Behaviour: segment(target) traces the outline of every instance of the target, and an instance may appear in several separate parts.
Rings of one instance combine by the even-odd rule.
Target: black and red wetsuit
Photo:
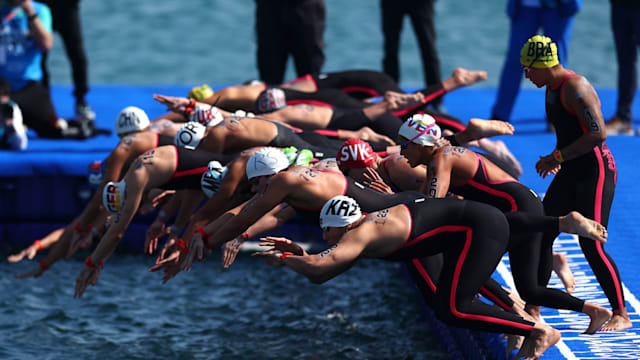
[[[213,160],[216,160],[224,166],[236,157],[236,155],[228,155],[208,152],[201,150],[192,150],[181,147],[173,146],[176,152],[176,170],[168,182],[160,186],[159,188],[171,190],[190,189],[201,190],[201,179],[202,175],[208,168],[208,163]]]
[[[564,214],[574,210],[579,212],[585,216],[607,226],[611,206],[615,190],[617,171],[614,157],[604,141],[576,159],[564,161],[559,172],[555,176],[547,191],[543,201],[545,212],[550,215]],[[606,251],[602,243],[587,238],[579,237],[579,244],[594,273],[614,310],[625,307],[621,279],[616,264]],[[546,112],[548,120],[555,126],[557,141],[556,149],[561,149],[574,142],[588,131],[577,117],[564,103],[561,96],[562,90],[568,78],[575,75],[572,71],[563,81],[554,88],[546,88]],[[559,233],[545,233],[545,241],[552,242]]]
[[[535,232],[518,234],[518,228],[512,228],[509,244],[509,253],[511,269],[516,287],[520,295],[527,303],[560,309],[566,309],[581,312],[585,301],[574,297],[561,290],[546,287],[551,275],[553,262],[552,243],[543,241],[543,232]],[[508,180],[496,182],[489,180],[485,165],[486,159],[476,153],[477,166],[474,176],[463,184],[449,187],[449,191],[466,199],[485,203],[494,206],[504,213],[524,212],[528,214],[539,215],[544,215],[543,205],[536,193],[532,190],[515,180]],[[548,231],[557,231],[558,226],[556,222],[548,227]],[[451,148],[452,150],[459,149],[463,151],[470,151],[463,148]]]
[[[390,260],[410,261],[417,258],[443,253],[443,262],[435,297],[435,310],[438,318],[451,325],[482,331],[515,334],[529,336],[534,324],[516,315],[474,299],[479,290],[495,269],[507,247],[509,235],[509,224],[505,216],[497,209],[489,205],[471,201],[446,198],[438,199],[429,199],[416,195],[416,199],[403,204],[408,209],[412,219],[410,235],[403,246],[386,258]]]

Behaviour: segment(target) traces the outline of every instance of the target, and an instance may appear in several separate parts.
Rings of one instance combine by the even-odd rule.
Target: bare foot
[[[356,132],[358,138],[366,141],[370,141],[379,144],[391,146],[395,144],[392,139],[384,135],[379,134],[370,128],[365,126],[360,129]]]
[[[454,79],[455,83],[458,87],[468,86],[473,84],[477,82],[486,80],[488,76],[486,71],[479,71],[469,70],[462,68],[455,68],[452,74],[452,78]]]
[[[587,329],[585,330],[584,334],[592,334],[598,331],[603,325],[606,322],[610,319],[612,314],[609,310],[598,305],[593,304],[586,301],[583,307],[583,312],[589,316],[591,320],[589,325]]]
[[[592,220],[586,218],[575,210],[564,216],[559,217],[560,223],[560,231],[566,233],[577,234],[580,236],[587,237],[600,242],[605,243],[608,235],[606,228],[602,225]]]
[[[512,124],[498,120],[488,120],[477,118],[471,118],[464,132],[468,132],[470,137],[468,141],[502,135],[513,135],[515,130]]]
[[[601,332],[606,332],[623,330],[632,327],[632,324],[629,318],[618,314],[614,314],[610,321],[600,329]]]
[[[527,304],[524,309],[529,316],[529,317],[533,319],[534,320],[527,319],[525,320],[534,321],[532,322],[544,324],[544,320],[542,318],[540,314],[540,306],[535,305]]]
[[[555,344],[560,340],[561,336],[559,331],[550,327],[549,325],[536,324],[529,337],[526,338],[519,351],[514,359],[518,359],[522,357],[527,360],[532,359],[536,359],[542,356],[542,355],[547,349]]]
[[[575,289],[576,282],[570,269],[565,255],[561,253],[557,253],[553,252],[553,271],[556,273],[563,283],[565,287],[567,293],[571,294]]]
[[[387,91],[384,96],[384,100],[387,104],[387,111],[397,111],[423,103],[424,99],[424,95],[418,92],[419,93],[408,94],[395,92],[391,91]]]
[[[508,336],[507,334],[507,343],[505,351],[507,358],[508,358],[512,351],[516,349],[520,349],[521,348],[524,341],[524,336],[517,335],[513,335],[509,334]]]
[[[493,141],[486,139],[479,139],[478,144],[479,148],[495,156],[499,159],[503,161],[508,165],[510,165],[515,173],[515,175],[520,176],[522,173],[522,167],[520,163],[510,151],[507,147],[505,143],[501,141]]]

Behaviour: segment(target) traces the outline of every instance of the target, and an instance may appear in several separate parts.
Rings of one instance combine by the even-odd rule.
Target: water
[[[15,280],[13,274],[30,270],[35,262],[16,264],[0,263],[0,285],[7,290],[0,294],[0,358],[7,359],[211,359],[283,359],[290,358],[313,359],[429,359],[448,358],[439,349],[420,314],[414,291],[399,280],[399,264],[365,260],[343,275],[321,286],[315,285],[288,270],[272,268],[243,254],[228,272],[220,269],[217,256],[161,286],[160,275],[146,272],[152,261],[148,257],[118,254],[109,261],[97,286],[89,289],[82,300],[72,299],[75,278],[83,266],[80,260],[61,262],[39,279]],[[257,77],[253,28],[255,5],[253,1],[192,0],[183,2],[150,0],[81,1],[85,40],[92,84],[230,84]],[[489,80],[479,86],[496,86],[507,44],[508,22],[504,12],[504,1],[436,1],[438,45],[444,77],[457,67],[488,70]],[[325,36],[327,61],[323,70],[334,71],[355,68],[381,69],[382,38],[377,0],[327,0],[328,24]],[[570,52],[569,67],[587,76],[597,87],[615,87],[615,55],[609,23],[609,2],[588,0],[576,21]],[[417,45],[409,21],[405,22],[400,58],[402,86],[420,86],[423,79]],[[58,36],[49,61],[53,84],[70,84],[71,75],[60,38]],[[290,65],[287,80],[296,77]]]
[[[120,84],[231,84],[257,77],[255,54],[254,20],[255,4],[249,0],[230,1],[224,0],[161,1],[155,0],[110,0],[106,1],[81,1],[81,10],[86,46],[90,64],[90,82],[98,84],[112,83]],[[436,2],[436,15],[437,41],[443,76],[448,76],[455,67],[487,70],[490,78],[480,86],[497,86],[508,40],[509,25],[505,12],[506,1],[442,0]],[[332,71],[354,68],[381,69],[382,53],[382,38],[378,0],[327,0],[327,26],[325,37],[327,60],[323,70]],[[609,17],[609,2],[604,0],[588,0],[577,17],[569,53],[569,67],[589,78],[596,87],[615,88],[617,67]],[[408,18],[405,22],[401,47],[401,83],[406,86],[421,86],[423,77],[415,37]],[[69,68],[60,38],[56,36],[56,42],[50,61],[53,83],[70,84]],[[293,67],[289,65],[286,79],[294,78]],[[524,81],[523,86],[533,86]]]
[[[82,299],[72,299],[74,281],[82,266],[80,261],[61,262],[38,279],[16,280],[12,274],[30,270],[35,263],[0,264],[0,287],[11,290],[0,293],[0,359],[42,358],[47,359],[378,359],[447,359],[431,336],[415,299],[415,292],[398,277],[399,264],[374,260],[362,261],[347,273],[322,285],[315,285],[289,270],[270,267],[244,253],[227,271],[220,270],[218,253],[162,286],[160,274],[148,273],[151,257],[117,254],[109,261],[96,287],[90,287]]]

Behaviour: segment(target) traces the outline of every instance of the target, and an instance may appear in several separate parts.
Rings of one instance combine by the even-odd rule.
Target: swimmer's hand
[[[392,190],[384,181],[380,176],[378,172],[374,170],[370,167],[368,167],[363,175],[365,179],[364,185],[378,192],[382,193],[395,194]]]
[[[31,277],[36,278],[40,276],[44,273],[45,269],[40,266],[39,266],[29,272],[25,273],[23,273],[15,274],[15,277],[21,279],[27,278]]]
[[[97,282],[101,274],[101,270],[102,266],[98,265],[94,267],[85,266],[82,271],[76,280],[76,286],[74,294],[74,298],[78,298],[82,297],[85,291],[89,285],[95,285]]]
[[[151,198],[150,197],[152,193],[150,192],[150,196],[145,198],[146,199],[141,205],[138,211],[139,214],[144,215],[167,203],[177,191],[173,190],[164,190],[156,195]]]
[[[222,254],[222,264],[224,268],[228,268],[234,261],[241,247],[244,242],[244,239],[241,235],[233,240],[225,243],[221,246]]]
[[[164,262],[176,260],[177,256],[175,254],[176,252],[179,253],[179,250],[176,244],[177,240],[175,237],[169,237],[166,241],[162,249],[158,255],[156,259],[155,264],[157,265]]]
[[[32,245],[22,250],[22,251],[17,254],[12,255],[8,256],[7,260],[12,263],[15,263],[20,261],[27,257],[28,260],[32,260],[35,256],[38,251],[38,246],[32,244]]]
[[[167,106],[167,110],[170,111],[182,114],[184,112],[183,107],[188,106],[189,102],[188,98],[168,96],[158,94],[154,94],[153,99]]]
[[[290,252],[298,256],[302,256],[305,255],[304,249],[300,246],[288,239],[283,237],[274,237],[268,236],[260,239],[260,246],[269,246],[274,247],[272,248],[281,252]]]
[[[197,232],[192,236],[188,249],[183,249],[185,255],[181,257],[180,270],[186,271],[190,270],[192,265],[195,260],[202,261],[205,257],[205,248],[204,241],[202,238],[202,233]]]
[[[158,239],[165,235],[166,235],[165,224],[162,222],[156,219],[149,227],[146,233],[145,241],[143,249],[143,252],[151,255],[157,248],[158,243]]]
[[[280,258],[282,254],[282,252],[274,249],[274,248],[268,250],[259,252],[255,252],[250,256],[257,257],[262,257],[264,258],[264,262],[269,265],[278,267],[284,265]]]
[[[536,164],[536,171],[543,179],[547,176],[551,174],[556,174],[561,170],[561,165],[557,161],[552,154],[545,156],[539,156],[540,160]]]
[[[92,233],[91,228],[85,231],[78,231],[78,226],[72,231],[71,240],[67,252],[64,259],[68,260],[80,249],[88,249],[92,242]]]

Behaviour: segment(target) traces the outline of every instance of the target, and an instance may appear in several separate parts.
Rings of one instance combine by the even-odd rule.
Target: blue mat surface
[[[8,240],[25,244],[70,220],[81,211],[89,194],[84,177],[90,162],[105,158],[118,142],[118,137],[110,135],[80,141],[70,140],[50,140],[30,138],[28,151],[22,152],[0,151],[0,244],[5,247]],[[640,245],[634,242],[640,236],[638,228],[640,209],[640,161],[638,161],[640,137],[615,136],[606,140],[615,157],[618,168],[618,182],[609,224],[609,239],[606,248],[618,265],[625,288],[628,309],[635,327],[627,331],[586,336],[578,334],[586,328],[587,316],[544,309],[543,316],[546,321],[562,331],[563,340],[546,354],[544,358],[572,359],[617,358],[640,358],[640,336],[638,332],[640,304],[637,299],[640,289],[640,280],[635,278],[640,256]],[[525,168],[521,181],[539,193],[544,193],[552,179],[542,179],[535,174],[534,166],[539,156],[549,154],[555,146],[555,136],[545,132],[544,113],[544,91],[536,89],[523,89],[514,109],[515,136],[501,137]],[[97,127],[112,129],[117,113],[126,106],[133,105],[143,108],[153,118],[163,115],[165,108],[151,98],[154,93],[183,96],[192,86],[93,86],[88,100],[97,112]],[[449,113],[464,120],[474,117],[487,117],[495,96],[495,88],[473,88],[460,90],[446,96],[444,105]],[[608,303],[572,237],[562,237],[556,244],[557,250],[567,254],[578,283],[576,295],[607,307]],[[72,100],[70,87],[58,86],[53,88],[53,98],[60,115],[71,118]],[[616,99],[615,90],[599,89],[604,115],[607,119],[613,114]],[[508,260],[505,258],[496,275],[509,285]],[[501,345],[495,336],[483,339],[488,347]],[[633,112],[640,115],[640,107],[636,101]],[[145,230],[143,225],[131,229],[137,233]],[[562,287],[555,275],[551,285]]]

